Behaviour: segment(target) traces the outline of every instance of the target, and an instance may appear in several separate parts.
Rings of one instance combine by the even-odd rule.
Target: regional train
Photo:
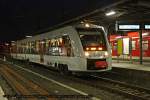
[[[25,60],[29,60],[31,62],[40,64],[45,65],[48,67],[52,67],[63,72],[71,71],[72,72],[100,72],[104,71],[111,70],[111,49],[109,45],[105,30],[102,26],[100,26],[91,24],[90,23],[88,27],[83,24],[78,24],[80,25],[67,26],[54,30],[37,35],[32,37],[17,41],[13,45],[11,49],[11,56],[15,59]]]

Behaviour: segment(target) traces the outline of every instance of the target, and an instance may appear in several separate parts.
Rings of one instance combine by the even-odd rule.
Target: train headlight
[[[88,51],[89,49],[87,46],[86,50]]]
[[[99,52],[100,51],[104,49],[102,47],[98,47]]]
[[[95,47],[90,48],[91,51],[96,51],[97,48]]]
[[[89,52],[85,52],[85,56],[88,57],[89,56]]]

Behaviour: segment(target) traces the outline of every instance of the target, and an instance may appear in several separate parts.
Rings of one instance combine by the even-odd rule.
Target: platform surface
[[[132,62],[119,61],[120,62],[114,61],[112,61],[112,67],[123,68],[136,70],[149,71],[150,71],[150,62],[146,62],[145,64],[145,61],[142,65],[136,62],[130,63]]]

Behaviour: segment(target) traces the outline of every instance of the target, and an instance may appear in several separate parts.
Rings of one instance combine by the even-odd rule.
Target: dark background
[[[27,35],[35,35],[37,31],[48,28],[68,20],[84,14],[92,11],[97,8],[103,7],[108,5],[119,0],[0,0],[0,40],[1,42],[15,40],[23,38]]]

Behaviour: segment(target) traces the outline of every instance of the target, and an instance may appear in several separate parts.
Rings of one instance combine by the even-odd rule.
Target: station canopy
[[[150,17],[150,10],[149,12],[150,6],[150,1],[148,0],[117,0],[119,1],[115,3],[105,7],[104,8],[100,8],[88,13],[77,18],[75,19],[80,19],[80,21],[83,21],[89,23],[87,22],[91,23],[95,23],[95,24],[107,26],[111,24],[115,24],[116,21],[121,21],[126,22],[124,21],[136,23],[141,22],[150,22],[149,15]]]
[[[81,23],[85,22],[86,23],[90,23],[94,24],[101,25],[108,27],[113,26],[113,30],[115,28],[114,26],[116,22],[117,21],[121,21],[133,22],[150,22],[149,15],[150,17],[150,10],[149,12],[150,6],[150,1],[148,0],[116,0],[116,2],[107,6],[101,8],[101,7],[90,12],[82,15],[78,17],[72,19],[58,25],[57,25],[54,27],[53,28],[61,26],[66,24],[75,23]],[[111,13],[111,12],[115,14],[105,15],[110,13]]]

